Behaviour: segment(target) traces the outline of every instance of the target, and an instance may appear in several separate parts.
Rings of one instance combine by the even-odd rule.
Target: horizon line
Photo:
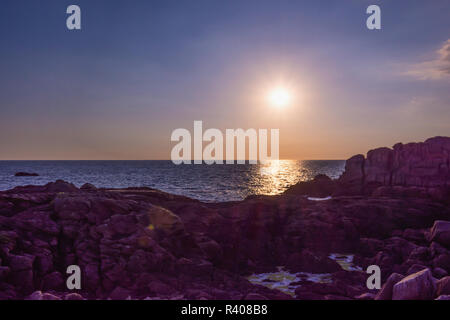
[[[11,161],[167,161],[172,162],[172,160],[168,159],[0,159],[0,162]],[[277,160],[267,160],[270,161],[345,161],[348,159],[279,159]],[[227,164],[226,159],[222,159],[223,164]],[[195,162],[195,158],[190,161]],[[250,160],[246,159],[245,161],[247,162]],[[236,162],[240,160],[232,160]],[[205,161],[203,158],[201,162]]]

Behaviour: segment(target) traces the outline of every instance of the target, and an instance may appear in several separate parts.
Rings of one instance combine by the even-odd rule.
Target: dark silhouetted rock
[[[62,180],[57,180],[57,181],[49,183],[45,186],[45,191],[48,192],[52,192],[56,193],[65,192],[69,193],[70,192],[76,192],[80,190],[77,187],[71,183],[66,182]]]
[[[367,153],[367,157],[360,155],[355,156],[347,160],[345,171],[338,181],[340,185],[340,193],[347,194],[363,193],[370,194],[376,189],[381,186],[390,186],[417,187],[415,193],[427,194],[430,197],[442,200],[448,199],[449,191],[450,171],[448,157],[450,150],[450,137],[435,137],[420,143],[397,144],[391,149],[385,147],[372,150]],[[386,195],[389,193],[399,193],[394,189],[379,189],[376,195]],[[405,195],[410,190],[403,190]]]
[[[331,195],[335,192],[336,186],[336,182],[327,176],[322,174],[318,174],[313,180],[297,183],[284,192],[286,194],[303,195],[307,195],[311,197],[326,197]]]
[[[39,174],[35,173],[22,172],[18,172],[14,174],[16,175],[14,176],[19,177],[32,177],[39,176]]]
[[[345,170],[341,176],[338,181],[340,186],[338,194],[361,194],[363,190],[363,186],[365,177],[364,169],[365,159],[363,155],[355,155],[346,161]]]
[[[94,185],[89,183],[87,183],[83,184],[80,188],[80,190],[97,190],[97,189]]]
[[[391,185],[391,174],[393,163],[393,150],[388,148],[378,148],[368,152],[366,160],[364,164],[364,184],[383,185]]]

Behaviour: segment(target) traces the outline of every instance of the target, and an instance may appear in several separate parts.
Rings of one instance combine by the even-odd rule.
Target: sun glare
[[[288,105],[291,101],[292,97],[290,92],[286,89],[281,87],[279,88],[273,89],[269,94],[268,98],[271,105],[275,106],[276,107],[284,107]]]

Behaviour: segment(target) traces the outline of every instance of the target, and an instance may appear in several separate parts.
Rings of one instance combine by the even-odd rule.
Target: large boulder
[[[367,157],[364,168],[365,178],[365,183],[384,185],[391,185],[391,174],[393,158],[393,150],[388,148],[379,148],[370,151],[367,153]]]
[[[443,221],[439,220],[434,222],[434,224],[431,230],[430,240],[435,241],[449,248],[450,248],[450,221]]]
[[[433,299],[436,286],[435,280],[432,275],[431,270],[427,268],[421,271],[411,275],[405,278],[399,282],[394,285],[392,299],[395,300],[429,300]]]
[[[336,182],[327,176],[322,174],[318,174],[313,180],[309,181],[302,181],[291,187],[284,193],[288,194],[303,195],[307,195],[313,197],[324,197],[329,196],[335,192],[336,186]]]
[[[447,276],[437,281],[436,286],[436,294],[437,296],[444,295],[450,295],[450,276]]]
[[[336,194],[346,194],[361,193],[364,181],[364,167],[365,159],[364,155],[360,154],[352,157],[346,161],[345,170],[341,177],[340,177],[338,181],[340,187]]]
[[[79,190],[74,184],[61,180],[56,180],[58,181],[48,183],[45,187],[45,191],[47,192],[60,193],[67,193],[78,192]]]

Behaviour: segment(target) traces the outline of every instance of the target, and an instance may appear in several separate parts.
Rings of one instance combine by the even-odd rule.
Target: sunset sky
[[[335,1],[236,0],[154,1],[52,0],[46,1],[2,0],[0,10],[0,159],[169,159],[173,144],[169,138],[175,128],[192,129],[194,120],[202,120],[205,128],[280,129],[280,157],[284,159],[343,159],[379,146],[391,146],[397,142],[421,141],[436,135],[450,136],[450,0],[414,1],[339,0]],[[66,7],[72,4],[80,5],[82,12],[82,31],[69,31],[66,27]],[[382,30],[366,29],[366,9],[371,3],[381,6]],[[278,87],[287,88],[292,99],[281,109],[266,99]]]

